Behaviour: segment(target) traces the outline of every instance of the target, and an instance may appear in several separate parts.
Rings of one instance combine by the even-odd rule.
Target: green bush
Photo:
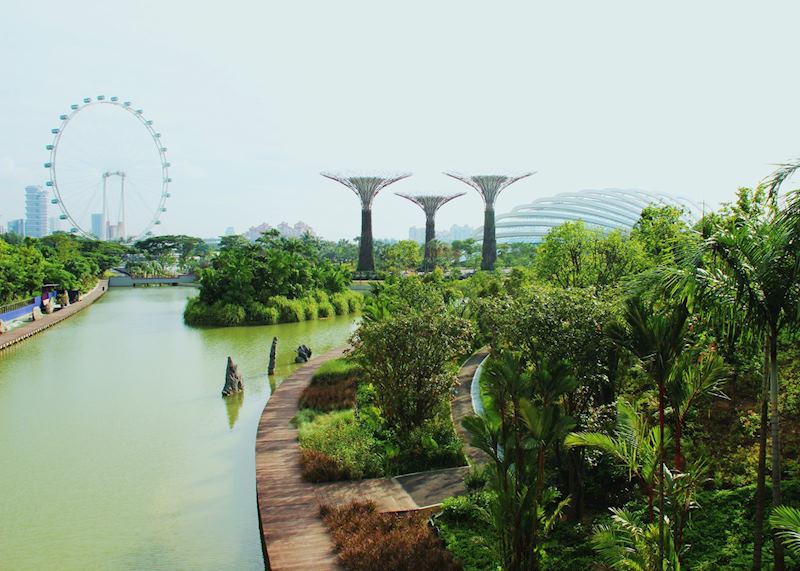
[[[328,294],[324,290],[316,289],[313,295],[317,303],[320,304],[329,303],[330,299]]]
[[[330,302],[321,302],[318,307],[318,317],[323,318],[333,317],[335,314],[335,310],[333,306]]]
[[[379,444],[371,432],[357,422],[353,409],[316,416],[313,421],[299,425],[299,442],[302,449],[315,450],[334,459],[339,467],[351,479],[379,476],[383,473],[381,456],[379,452]]]
[[[332,384],[356,376],[361,372],[357,364],[345,358],[339,358],[324,362],[317,370],[312,377],[311,385]]]
[[[342,293],[336,293],[330,296],[330,302],[334,309],[336,315],[342,315],[346,314],[350,312],[348,300],[346,294]]]
[[[202,325],[237,326],[245,323],[245,312],[244,308],[238,305],[219,302],[209,305],[204,304],[199,298],[195,297],[190,299],[184,311],[184,321],[189,325]]]
[[[348,303],[349,313],[357,313],[363,308],[364,304],[364,298],[363,294],[356,292],[347,290],[349,291],[343,292],[346,298]]]
[[[269,299],[269,306],[273,307],[279,312],[279,323],[300,322],[305,320],[305,310],[301,301],[297,300],[290,300],[283,296],[276,296]]]
[[[253,324],[270,325],[278,323],[279,315],[278,310],[274,307],[268,307],[258,302],[251,302],[247,305],[246,312],[246,322]]]
[[[304,315],[304,320],[314,320],[321,316],[319,312],[319,307],[317,302],[315,298],[310,296],[299,300],[303,307]]]
[[[485,511],[487,504],[486,493],[474,493],[445,499],[440,512],[435,519],[442,541],[457,561],[463,565],[464,569],[479,571],[496,571],[499,567],[494,546],[496,542],[494,530]]]

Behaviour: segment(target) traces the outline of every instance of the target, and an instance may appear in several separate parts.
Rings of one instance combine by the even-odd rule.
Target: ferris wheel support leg
[[[102,240],[108,240],[109,237],[108,220],[107,187],[107,182],[108,178],[104,173],[103,178],[102,200],[103,202],[101,227],[100,231],[101,235],[97,237]]]

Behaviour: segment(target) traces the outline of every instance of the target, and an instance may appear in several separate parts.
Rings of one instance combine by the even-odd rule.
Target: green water
[[[294,369],[292,349],[304,342],[318,354],[345,343],[353,326],[351,318],[264,327],[195,330],[184,326],[180,317],[187,297],[195,293],[189,288],[122,289],[114,289],[84,312],[0,355],[0,569],[20,570],[163,569],[263,569],[254,484],[254,438],[259,416],[272,389],[265,373],[272,336],[279,337],[277,381]],[[231,355],[245,377],[244,398],[225,401],[221,396],[227,355]]]

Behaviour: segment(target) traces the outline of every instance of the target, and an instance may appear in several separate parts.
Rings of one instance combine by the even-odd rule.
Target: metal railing
[[[14,302],[4,305],[0,305],[0,314],[4,314],[36,303],[36,297],[32,297],[24,300]]]

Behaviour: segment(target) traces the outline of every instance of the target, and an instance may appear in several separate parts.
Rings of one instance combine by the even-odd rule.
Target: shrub
[[[315,298],[309,296],[299,301],[302,305],[304,314],[304,320],[315,320],[320,316],[318,304]]]
[[[323,363],[317,370],[312,377],[311,383],[316,385],[321,384],[328,384],[353,377],[359,374],[360,370],[357,364],[349,360],[342,358],[329,360]]]
[[[302,449],[319,451],[333,458],[341,470],[348,478],[353,479],[382,475],[383,469],[381,456],[379,452],[379,444],[372,433],[357,421],[353,409],[316,416],[312,422],[300,425],[299,430],[299,442]]]
[[[364,295],[357,292],[347,291],[342,294],[346,297],[348,303],[349,313],[356,313],[362,309],[364,305]]]
[[[350,312],[348,300],[346,294],[342,293],[334,293],[330,298],[330,302],[337,316],[346,314]]]
[[[324,411],[330,411],[351,408],[355,405],[355,400],[357,381],[355,378],[351,378],[335,382],[330,384],[310,385],[305,388],[302,393],[299,400],[299,406],[303,408],[309,408]]]
[[[290,300],[283,296],[276,296],[269,299],[269,306],[274,307],[279,312],[279,323],[300,322],[305,320],[305,310],[302,303],[298,300]]]
[[[274,307],[268,307],[258,302],[251,302],[247,305],[246,312],[246,320],[248,323],[257,324],[270,325],[278,323],[279,315],[278,310]]]
[[[348,473],[340,467],[336,460],[321,452],[314,450],[302,450],[302,456],[301,461],[303,478],[312,483],[337,481],[348,478]]]
[[[313,296],[318,304],[330,303],[330,299],[327,293],[324,290],[318,289],[314,292]]]
[[[192,325],[231,326],[241,325],[245,320],[245,311],[241,306],[234,304],[229,304],[221,302],[217,302],[211,305],[207,305],[197,297],[189,300],[184,312],[184,319],[187,324]]]
[[[335,310],[333,306],[330,302],[321,302],[319,305],[319,310],[318,314],[320,318],[324,318],[333,317],[335,314]]]
[[[403,514],[389,513],[377,513],[373,502],[353,502],[341,507],[321,506],[321,513],[324,522],[330,530],[340,560],[346,569],[353,571],[384,571],[388,569],[403,571],[430,569],[449,571],[462,569],[446,550],[427,524],[426,513],[415,512]]]

